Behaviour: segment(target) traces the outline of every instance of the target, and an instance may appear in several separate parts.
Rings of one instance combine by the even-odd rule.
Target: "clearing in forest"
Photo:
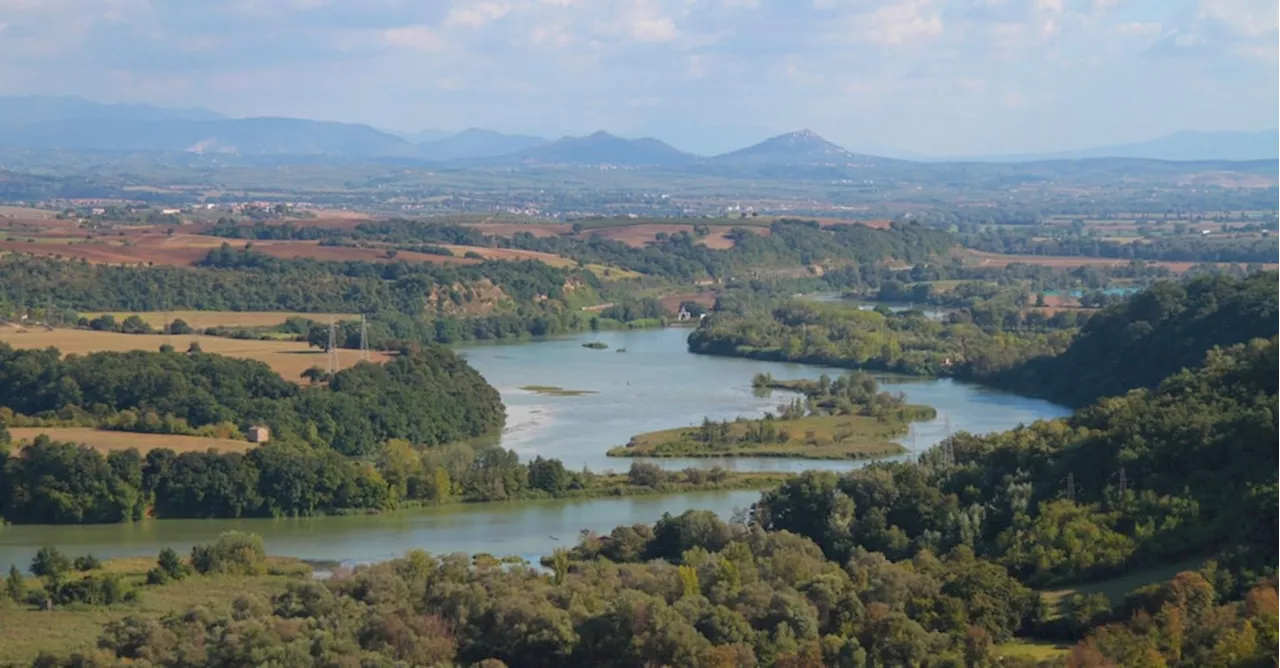
[[[320,323],[328,323],[330,318],[337,320],[358,320],[360,316],[356,314],[254,311],[220,311],[176,310],[167,312],[149,311],[125,311],[81,313],[83,317],[92,319],[102,315],[112,315],[118,322],[133,315],[137,315],[150,325],[158,329],[164,326],[166,314],[169,322],[180,319],[193,328],[202,329],[213,327],[269,327],[282,324],[291,317],[305,318]]]
[[[9,429],[14,442],[31,441],[41,434],[48,435],[53,441],[86,444],[105,454],[113,450],[137,449],[142,455],[153,449],[167,448],[178,453],[189,452],[202,452],[212,449],[222,452],[243,452],[257,445],[245,440],[166,434],[143,433],[96,429],[88,427],[13,427]]]
[[[172,345],[179,352],[186,351],[192,342],[199,343],[203,352],[264,362],[287,380],[301,383],[301,373],[312,367],[325,367],[326,355],[324,351],[309,346],[305,342],[273,340],[247,340],[195,335],[131,334],[73,329],[57,329],[49,331],[41,327],[27,329],[9,326],[0,328],[0,340],[17,348],[40,348],[55,347],[65,354],[85,354],[102,351],[128,351],[133,350],[156,351],[164,344]],[[359,350],[339,350],[338,360],[341,368],[352,366],[360,360]],[[371,361],[382,363],[390,357],[386,352],[371,351]]]

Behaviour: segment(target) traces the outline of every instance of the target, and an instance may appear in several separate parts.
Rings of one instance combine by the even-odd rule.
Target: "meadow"
[[[109,606],[62,606],[48,610],[18,604],[5,597],[0,597],[0,666],[30,664],[40,652],[52,652],[65,655],[75,651],[91,651],[104,624],[132,615],[154,619],[200,606],[211,610],[228,609],[235,600],[244,596],[268,597],[284,591],[287,583],[311,576],[312,568],[300,560],[280,557],[267,557],[268,575],[254,576],[193,575],[181,580],[143,587],[146,571],[157,565],[154,557],[112,559],[103,564],[103,571],[118,574],[130,585],[138,587],[142,594],[139,602]],[[40,586],[38,580],[31,576],[26,583],[28,589]]]
[[[137,449],[142,455],[153,449],[167,448],[178,453],[189,452],[202,452],[212,449],[221,452],[243,452],[257,445],[246,440],[229,439],[169,434],[142,433],[96,429],[88,427],[10,427],[9,431],[14,442],[31,441],[43,433],[54,441],[86,444],[105,454],[113,450]]]
[[[288,319],[295,317],[308,319],[326,324],[330,319],[339,320],[358,320],[360,316],[356,314],[255,311],[218,311],[176,310],[167,312],[148,312],[126,311],[81,313],[83,317],[91,319],[104,315],[111,315],[119,322],[132,315],[137,315],[150,326],[159,329],[169,322],[180,319],[195,329],[204,329],[214,327],[270,327],[282,324]]]
[[[702,427],[684,427],[643,433],[634,436],[626,446],[613,448],[608,451],[609,456],[628,457],[766,457],[812,459],[868,459],[904,454],[907,449],[889,439],[907,433],[907,426],[899,420],[882,420],[865,416],[825,415],[770,421],[780,434],[785,432],[786,440],[762,443],[747,441],[748,432],[766,421],[758,420],[741,420],[729,423],[728,446],[719,447],[696,439]]]
[[[20,327],[0,327],[0,340],[17,348],[56,348],[64,354],[85,354],[101,351],[129,351],[134,350],[155,351],[167,343],[179,351],[185,351],[193,343],[197,343],[204,352],[264,362],[287,380],[299,382],[303,372],[313,367],[326,365],[326,355],[323,350],[310,347],[305,342],[273,340],[247,340],[194,335],[135,334],[74,329],[57,329],[50,331],[40,328],[25,329]],[[352,366],[360,361],[360,352],[353,350],[339,350],[338,359],[340,369]],[[370,361],[381,363],[390,358],[386,352],[371,351]]]

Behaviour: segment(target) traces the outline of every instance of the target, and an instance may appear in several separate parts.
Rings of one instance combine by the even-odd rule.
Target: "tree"
[[[192,334],[195,330],[184,320],[180,318],[177,318],[168,324],[168,334],[185,335]]]
[[[187,354],[197,354],[204,353],[201,344],[197,341],[192,341],[189,346],[187,350]]]
[[[5,586],[6,595],[16,603],[22,603],[25,599],[25,584],[23,575],[16,565],[11,565],[6,579]]]
[[[72,568],[71,560],[55,548],[46,546],[39,549],[33,559],[29,570],[36,576],[51,582],[60,582]]]

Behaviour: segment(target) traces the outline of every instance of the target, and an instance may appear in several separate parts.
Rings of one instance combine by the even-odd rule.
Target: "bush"
[[[195,571],[204,574],[262,575],[266,573],[266,555],[261,537],[255,534],[233,531],[222,533],[214,543],[194,546],[192,550],[191,563]]]
[[[76,571],[85,572],[102,568],[101,561],[91,554],[87,554],[74,559],[74,567]]]
[[[666,477],[664,472],[658,465],[642,462],[634,462],[628,473],[628,481],[630,485],[645,486],[656,489],[660,487],[664,482]]]
[[[71,570],[72,565],[71,560],[54,547],[41,547],[31,562],[30,571],[36,576],[55,580],[59,579]]]
[[[50,591],[50,597],[54,603],[63,605],[73,603],[92,605],[110,605],[135,600],[137,595],[130,591],[118,574],[112,573],[101,573],[70,581],[58,586]]]
[[[157,568],[169,579],[173,579],[178,580],[184,578],[189,572],[190,568],[182,562],[180,558],[174,550],[166,547],[159,554],[157,561]]]

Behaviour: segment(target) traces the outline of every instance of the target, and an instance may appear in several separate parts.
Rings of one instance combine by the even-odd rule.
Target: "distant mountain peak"
[[[805,128],[771,137],[751,146],[715,157],[716,161],[727,163],[795,165],[819,165],[842,164],[866,161],[867,157],[855,154],[828,140],[809,129]]]

